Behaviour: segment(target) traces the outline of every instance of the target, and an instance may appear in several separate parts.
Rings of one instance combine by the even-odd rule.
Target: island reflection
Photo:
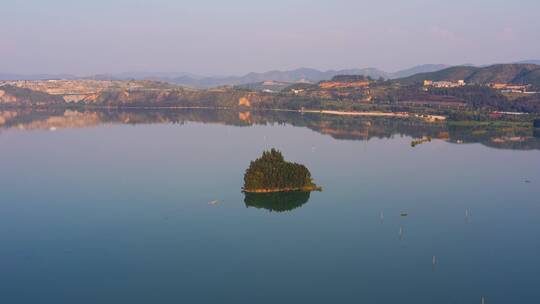
[[[368,141],[373,138],[391,138],[395,136],[408,136],[421,141],[425,138],[443,140],[452,143],[479,143],[493,148],[523,150],[540,149],[540,131],[534,128],[482,125],[450,125],[446,123],[431,123],[420,120],[400,118],[352,117],[281,111],[248,111],[240,112],[233,110],[189,109],[95,109],[88,110],[64,109],[5,109],[0,111],[0,131],[13,129],[26,130],[57,130],[67,128],[83,128],[107,124],[162,124],[166,123],[181,124],[192,122],[211,123],[243,127],[247,126],[258,125],[286,124],[298,127],[304,127],[339,140],[355,140]]]
[[[272,212],[284,212],[293,210],[301,207],[308,202],[310,196],[310,192],[298,191],[291,192],[285,192],[263,193],[245,193],[245,197],[244,202],[247,208],[252,207],[259,209],[265,209]]]

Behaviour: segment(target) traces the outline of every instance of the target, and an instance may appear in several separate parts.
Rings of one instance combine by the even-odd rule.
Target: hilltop
[[[316,83],[321,81],[330,79],[338,75],[361,75],[368,76],[375,79],[379,78],[392,79],[410,76],[422,72],[428,72],[437,71],[448,67],[442,64],[425,64],[394,72],[388,72],[375,68],[359,68],[323,71],[311,68],[302,68],[291,70],[281,71],[277,70],[260,73],[256,73],[252,72],[242,76],[216,77],[203,77],[191,75],[185,75],[178,77],[164,78],[160,78],[160,80],[182,85],[203,88],[207,88],[228,85],[242,85],[260,83],[267,81],[271,81],[291,83]]]
[[[61,105],[65,103],[64,99],[60,96],[51,95],[45,92],[37,91],[26,88],[19,87],[5,84],[6,85],[0,85],[0,105],[32,106],[41,106],[48,105],[46,106],[57,104]]]
[[[383,71],[374,68],[335,70],[321,71],[316,69],[308,68],[293,69],[295,70],[281,71],[276,70],[260,73],[249,73],[243,76],[217,77],[211,77],[195,78],[191,76],[186,76],[169,79],[169,82],[181,85],[203,88],[207,88],[228,85],[239,85],[254,84],[269,81],[288,83],[315,83],[320,81],[329,79],[337,75],[346,74],[364,75],[374,78],[380,78],[378,77],[388,78],[389,74]]]
[[[421,83],[425,80],[442,81],[453,81],[464,80],[466,83],[483,85],[491,83],[526,84],[530,84],[536,87],[540,87],[540,65],[532,64],[498,64],[485,67],[463,66],[450,67],[442,70],[433,72],[416,74],[408,77],[395,80],[405,85]]]

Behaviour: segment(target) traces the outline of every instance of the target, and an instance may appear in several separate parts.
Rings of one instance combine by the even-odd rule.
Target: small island
[[[322,191],[321,187],[314,184],[309,170],[303,165],[285,161],[281,152],[275,149],[268,151],[264,151],[261,157],[251,162],[249,167],[246,171],[244,177],[244,184],[243,191],[247,193],[268,193],[281,192],[302,191],[306,192],[315,191]]]

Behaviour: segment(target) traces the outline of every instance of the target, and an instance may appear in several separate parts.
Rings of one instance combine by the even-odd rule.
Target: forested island
[[[251,162],[244,176],[244,184],[243,191],[247,193],[270,193],[279,192],[302,191],[320,191],[322,188],[314,184],[309,170],[303,165],[295,163],[286,162],[281,152],[275,149],[269,151],[264,151],[261,157]]]

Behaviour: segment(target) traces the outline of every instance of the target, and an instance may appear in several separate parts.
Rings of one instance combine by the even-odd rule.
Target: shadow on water
[[[245,193],[245,197],[244,202],[248,208],[251,207],[268,210],[272,212],[284,212],[293,210],[301,207],[308,202],[310,196],[310,192],[295,191],[293,192],[263,193]]]

